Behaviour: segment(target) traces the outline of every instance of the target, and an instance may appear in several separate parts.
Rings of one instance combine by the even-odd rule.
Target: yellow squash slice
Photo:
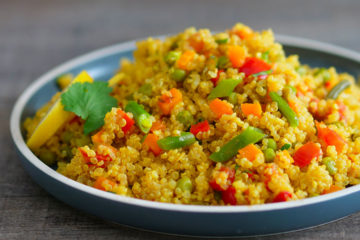
[[[38,148],[44,144],[51,136],[53,136],[60,127],[74,116],[73,113],[64,110],[63,106],[59,98],[51,108],[39,124],[27,142],[28,147],[33,150]],[[87,82],[93,82],[93,80],[89,74],[85,71],[82,71],[72,82],[71,84],[78,82],[82,83]]]

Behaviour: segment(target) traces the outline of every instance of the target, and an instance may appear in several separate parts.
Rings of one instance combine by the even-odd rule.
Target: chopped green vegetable
[[[94,82],[92,83],[86,82],[84,83],[75,83],[68,87],[68,90],[61,95],[61,102],[64,106],[64,110],[69,111],[74,113],[78,116],[85,120],[84,129],[84,133],[87,134],[103,126],[106,113],[110,111],[112,107],[117,107],[117,100],[113,97],[109,95],[112,90],[106,82]]]
[[[187,191],[192,192],[193,188],[193,185],[190,178],[188,177],[182,177],[177,183],[177,187],[181,189],[183,191]]]
[[[234,168],[236,172],[240,167],[238,164],[235,164],[235,168]]]
[[[166,137],[157,141],[158,144],[160,148],[164,150],[168,150],[185,147],[190,145],[196,142],[195,136],[191,133],[187,132],[183,132],[180,136],[172,136]]]
[[[270,70],[264,71],[259,72],[251,75],[251,76],[256,77],[264,75],[268,75],[272,73],[273,71],[271,68]]]
[[[238,78],[240,79],[226,79],[219,81],[216,87],[214,88],[213,88],[208,97],[209,100],[216,99],[214,98],[226,97],[230,95],[232,93],[236,86],[242,82],[242,79]]]
[[[287,143],[285,144],[281,147],[282,152],[284,150],[288,150],[291,146],[291,144]]]
[[[321,77],[325,82],[331,78],[330,72],[325,68],[321,68],[319,69],[315,72],[315,76],[317,77]]]
[[[325,157],[322,161],[322,162],[326,167],[326,168],[330,175],[334,175],[337,171],[336,164],[334,160],[330,157]]]
[[[147,133],[149,132],[152,125],[153,121],[150,114],[144,110],[144,108],[140,105],[134,101],[129,101],[125,108],[126,113],[127,112],[131,112],[133,115],[137,125],[143,133]]]
[[[335,85],[331,90],[326,97],[328,99],[334,99],[334,100],[338,98],[341,93],[351,85],[350,81],[346,80],[342,80],[342,81]]]
[[[61,135],[60,137],[63,142],[65,143],[69,143],[73,137],[73,133],[70,131],[64,131]]]
[[[75,144],[77,147],[81,147],[87,145],[91,143],[91,138],[87,135],[82,135],[78,138],[75,138]]]
[[[271,148],[267,148],[264,153],[265,159],[265,160],[267,163],[272,162],[273,162],[274,159],[276,154],[275,155],[275,151]]]
[[[272,149],[275,150],[277,149],[277,145],[275,140],[271,138],[269,138],[267,143],[267,147]]]
[[[152,85],[150,84],[143,84],[139,89],[139,93],[140,93],[147,96],[151,96],[152,94]]]
[[[215,152],[210,155],[210,159],[216,162],[224,162],[229,160],[237,154],[238,150],[245,147],[250,144],[253,144],[261,140],[261,139],[265,137],[265,134],[259,129],[253,127],[249,127],[246,129],[240,134],[232,139],[224,145],[222,146],[218,152]]]
[[[223,69],[227,67],[225,66],[229,63],[229,59],[225,56],[220,56],[217,61],[217,67],[221,69]]]
[[[224,39],[219,39],[215,40],[217,44],[218,43],[219,45],[223,44],[226,44],[228,42],[228,38],[222,38]]]
[[[170,51],[165,57],[164,59],[166,63],[170,65],[174,63],[180,58],[181,54],[181,52],[177,51]]]
[[[298,74],[302,76],[306,74],[307,71],[305,67],[304,66],[300,66],[296,68],[296,70],[298,73]]]
[[[234,92],[233,92],[229,94],[228,99],[229,102],[234,105],[238,103],[238,94]]]
[[[171,73],[171,78],[177,82],[180,82],[184,80],[186,76],[186,71],[181,69],[176,69],[178,68],[174,69],[173,69]]]
[[[275,92],[270,92],[269,94],[272,100],[278,104],[278,107],[281,113],[286,117],[289,122],[291,127],[296,127],[299,125],[299,121],[297,116],[295,112],[291,109],[288,103],[279,95]]]
[[[261,54],[261,59],[268,63],[269,63],[269,51],[267,51]]]
[[[47,149],[44,149],[40,152],[39,157],[46,165],[51,165],[55,163],[56,159],[56,154],[53,152]]]
[[[189,127],[194,123],[194,119],[192,115],[189,111],[185,110],[180,112],[179,112],[176,117],[176,120],[182,123],[186,129],[187,128]]]

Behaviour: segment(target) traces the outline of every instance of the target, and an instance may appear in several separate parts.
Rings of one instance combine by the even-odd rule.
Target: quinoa
[[[249,205],[302,199],[332,192],[360,182],[360,120],[359,89],[356,85],[354,77],[346,73],[337,73],[335,68],[322,69],[301,65],[297,55],[286,56],[282,46],[275,41],[272,30],[257,32],[240,23],[225,32],[213,34],[207,29],[188,28],[184,32],[168,37],[163,41],[151,38],[138,42],[133,62],[123,58],[120,69],[109,82],[113,88],[111,95],[117,99],[118,106],[107,113],[102,127],[89,135],[83,133],[84,120],[76,116],[67,122],[42,146],[32,151],[41,158],[51,152],[58,172],[78,182],[117,194],[147,200],[180,204],[223,205]],[[189,127],[199,122],[208,121],[209,129],[195,133],[197,141],[189,146],[158,152],[143,142],[147,135],[134,124],[129,131],[124,132],[127,121],[118,111],[123,111],[130,99],[141,104],[155,122],[159,122],[162,127],[149,131],[157,140],[170,136],[180,136],[182,132],[189,132]],[[208,157],[219,149],[250,126],[260,129],[267,136],[261,141],[253,143],[256,156],[238,154],[227,161],[216,163]],[[232,112],[219,115],[211,108],[208,96],[218,82],[226,79],[243,79],[233,90],[233,97],[220,97],[221,101],[230,108]],[[28,139],[59,96],[59,92],[31,118],[25,120],[24,124]],[[249,58],[259,59],[266,65],[271,67],[271,71],[259,76],[247,75],[242,67]],[[279,104],[271,99],[268,92],[275,92],[287,102],[298,118],[298,125],[293,128],[281,110]],[[169,113],[165,114],[159,103],[162,97],[171,97],[171,89],[178,89],[182,99],[172,107]],[[299,163],[297,153],[308,143],[312,143],[313,149],[319,149],[318,154],[303,165]],[[328,99],[327,95],[333,87],[345,79],[352,84],[335,99]],[[275,154],[269,162],[263,154],[268,147],[268,138],[276,142]],[[171,62],[166,56],[175,51],[182,58],[185,53],[191,55],[191,59],[182,65],[177,58]],[[323,138],[321,129],[346,143],[339,147]],[[242,107],[246,104],[260,104],[260,114],[247,114]],[[245,57],[239,65],[229,52],[235,45]],[[192,116],[190,125],[180,121],[178,115],[184,111]],[[173,72],[180,68],[186,72],[181,81],[175,81]],[[333,166],[332,173],[323,161],[325,157],[331,157]],[[182,187],[180,179],[191,180],[187,188]],[[226,56],[223,66],[219,67],[219,58]],[[148,84],[149,91],[140,90],[144,84]],[[125,112],[129,118],[134,119],[133,113]],[[96,133],[101,141],[96,141],[92,138]],[[290,147],[282,149],[286,144]]]

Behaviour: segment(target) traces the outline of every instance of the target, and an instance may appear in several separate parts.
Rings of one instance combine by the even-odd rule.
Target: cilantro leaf
[[[74,113],[78,116],[85,120],[84,129],[84,133],[87,134],[101,127],[104,123],[104,118],[107,112],[111,111],[111,108],[117,106],[117,100],[113,97],[109,95],[112,90],[106,82],[94,82],[92,83],[86,82],[84,83],[75,83],[69,86],[69,87],[61,96],[61,102],[64,106],[65,111],[66,110]]]

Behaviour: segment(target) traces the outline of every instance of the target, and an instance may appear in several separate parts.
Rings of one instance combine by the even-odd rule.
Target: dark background
[[[188,26],[205,27],[217,30],[228,28],[237,22],[242,22],[258,30],[272,28],[277,33],[314,39],[336,44],[360,52],[360,0],[317,0],[288,1],[284,0],[268,1],[238,1],[202,0],[168,1],[164,0],[146,1],[93,1],[29,1],[0,1],[0,181],[0,239],[167,239],[171,237],[114,225],[73,209],[52,197],[34,183],[23,169],[15,153],[9,134],[9,115],[16,98],[33,80],[49,69],[71,58],[95,49],[120,42],[155,35],[180,32]],[[336,222],[308,230],[258,239],[360,239],[360,213]]]

